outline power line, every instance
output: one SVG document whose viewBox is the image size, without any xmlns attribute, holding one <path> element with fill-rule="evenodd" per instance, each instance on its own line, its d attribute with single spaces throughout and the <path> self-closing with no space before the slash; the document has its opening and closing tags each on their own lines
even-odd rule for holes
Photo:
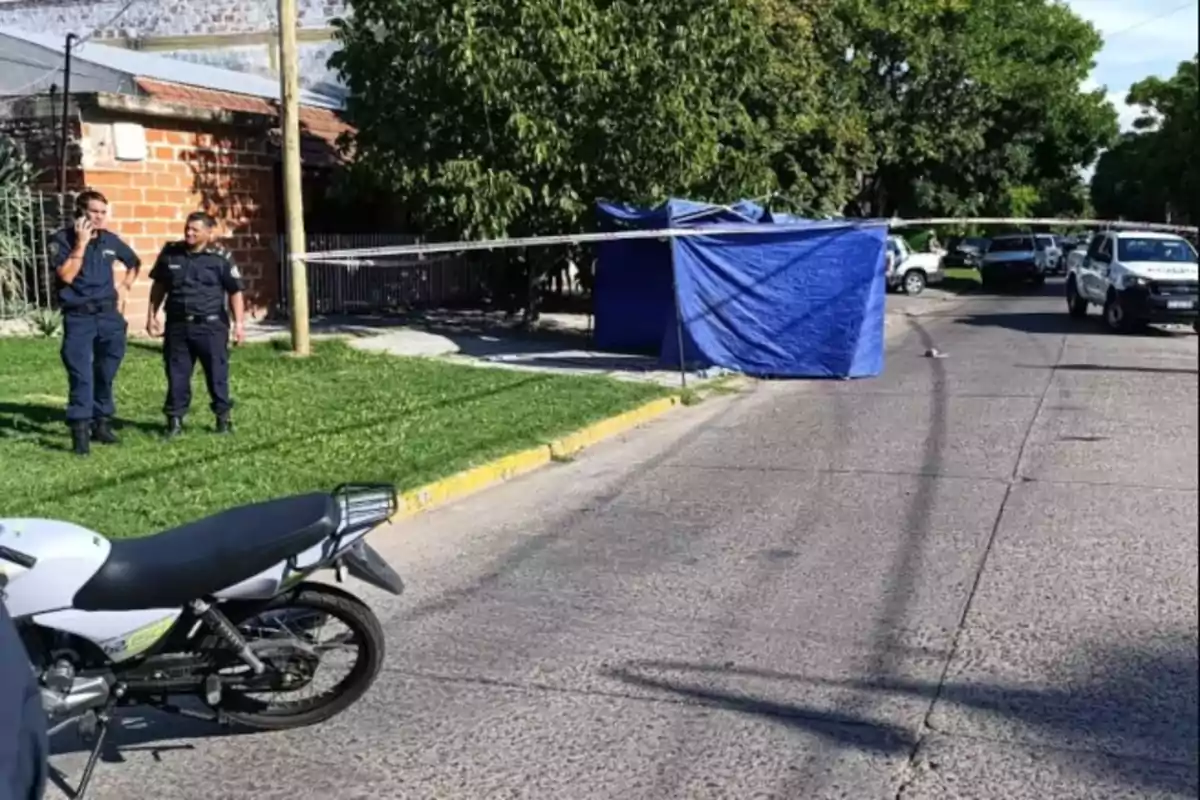
<svg viewBox="0 0 1200 800">
<path fill-rule="evenodd" d="M 125 4 L 111 17 L 84 36 L 79 38 L 71 45 L 73 49 L 77 48 L 91 40 L 103 30 L 111 26 L 116 22 L 137 3 L 142 0 L 128 0 Z M 59 72 L 61 68 L 55 67 L 48 70 L 33 80 L 15 90 L 6 93 L 13 96 L 18 96 L 23 94 L 29 89 Z"/>
<path fill-rule="evenodd" d="M 1138 22 L 1116 31 L 1106 34 L 1101 33 L 1106 45 L 1113 38 L 1138 29 L 1158 20 L 1167 18 L 1196 4 L 1198 0 L 1188 0 L 1188 1 L 1172 9 L 1144 19 Z"/>
</svg>

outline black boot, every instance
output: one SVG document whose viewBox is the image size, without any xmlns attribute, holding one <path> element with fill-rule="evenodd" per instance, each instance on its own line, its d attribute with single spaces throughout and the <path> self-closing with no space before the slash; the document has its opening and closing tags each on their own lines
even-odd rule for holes
<svg viewBox="0 0 1200 800">
<path fill-rule="evenodd" d="M 167 423 L 166 438 L 175 438 L 183 433 L 183 427 L 182 418 L 177 416 L 170 416 Z"/>
<path fill-rule="evenodd" d="M 95 421 L 92 427 L 91 435 L 93 440 L 103 444 L 116 444 L 120 441 L 113 431 L 111 420 L 107 418 L 100 418 Z"/>
<path fill-rule="evenodd" d="M 82 422 L 72 422 L 70 425 L 72 444 L 72 449 L 75 455 L 85 456 L 90 453 L 90 430 L 91 426 L 89 422 L 84 421 Z"/>
<path fill-rule="evenodd" d="M 224 413 L 216 415 L 216 432 L 219 434 L 226 434 L 232 432 L 232 424 L 228 413 Z"/>
</svg>

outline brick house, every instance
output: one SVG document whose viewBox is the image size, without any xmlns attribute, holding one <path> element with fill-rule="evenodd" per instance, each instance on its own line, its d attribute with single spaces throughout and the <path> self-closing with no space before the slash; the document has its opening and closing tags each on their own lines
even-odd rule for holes
<svg viewBox="0 0 1200 800">
<path fill-rule="evenodd" d="M 113 230 L 128 240 L 148 265 L 165 242 L 181 237 L 185 216 L 193 210 L 206 210 L 218 219 L 222 235 L 246 277 L 248 308 L 258 318 L 270 311 L 280 295 L 278 239 L 282 229 L 277 101 L 278 83 L 270 79 L 89 43 L 74 51 L 68 116 L 69 142 L 67 158 L 68 192 L 89 188 L 103 192 L 109 199 Z M 47 190 L 57 181 L 57 137 L 61 116 L 61 98 L 47 93 L 1 97 L 41 74 L 61 72 L 62 50 L 51 37 L 0 30 L 0 52 L 23 65 L 0 76 L 0 129 L 23 143 L 28 157 L 42 169 Z M 330 169 L 338 162 L 336 139 L 348 128 L 338 115 L 341 100 L 312 92 L 301 93 L 302 158 L 305 165 L 305 195 L 319 193 Z M 142 278 L 126 310 L 134 331 L 141 329 L 147 306 L 150 282 Z"/>
</svg>

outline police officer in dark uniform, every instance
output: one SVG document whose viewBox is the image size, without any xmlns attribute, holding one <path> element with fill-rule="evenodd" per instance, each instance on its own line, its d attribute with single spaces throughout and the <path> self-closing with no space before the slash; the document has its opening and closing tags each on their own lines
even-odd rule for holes
<svg viewBox="0 0 1200 800">
<path fill-rule="evenodd" d="M 150 274 L 152 284 L 147 324 L 147 333 L 164 336 L 164 361 L 168 386 L 164 410 L 168 423 L 168 437 L 180 434 L 191 400 L 191 379 L 196 361 L 200 362 L 205 378 L 218 433 L 231 432 L 230 413 L 233 403 L 229 395 L 228 362 L 231 309 L 235 342 L 244 343 L 244 300 L 241 276 L 229 253 L 213 242 L 215 221 L 205 212 L 194 212 L 187 217 L 184 240 L 167 244 L 160 253 Z M 158 311 L 165 301 L 165 331 L 159 326 Z"/>
<path fill-rule="evenodd" d="M 54 233 L 49 242 L 50 263 L 58 278 L 60 308 L 63 315 L 64 331 L 61 354 L 68 376 L 69 394 L 66 417 L 71 430 L 74 453 L 88 455 L 91 438 L 108 445 L 118 441 L 111 428 L 114 412 L 113 383 L 126 351 L 127 324 L 123 316 L 124 300 L 137 277 L 141 261 L 131 248 L 116 235 L 105 229 L 108 212 L 108 202 L 101 193 L 89 190 L 81 193 L 75 201 L 75 225 Z M 127 273 L 119 287 L 114 279 L 114 261 L 123 264 Z"/>
<path fill-rule="evenodd" d="M 39 800 L 43 797 L 49 772 L 48 758 L 49 748 L 47 724 L 38 685 L 34 677 L 27 651 L 2 598 L 4 580 L 0 576 L 0 800 Z"/>
</svg>

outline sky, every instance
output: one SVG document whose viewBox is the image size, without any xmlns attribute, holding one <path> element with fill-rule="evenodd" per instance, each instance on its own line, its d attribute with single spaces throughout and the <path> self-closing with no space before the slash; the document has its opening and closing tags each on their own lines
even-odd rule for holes
<svg viewBox="0 0 1200 800">
<path fill-rule="evenodd" d="M 1124 101 L 1130 86 L 1148 75 L 1167 77 L 1173 74 L 1179 62 L 1189 59 L 1197 52 L 1197 30 L 1200 25 L 1200 11 L 1196 0 L 1065 0 L 1067 5 L 1098 28 L 1106 43 L 1096 59 L 1096 66 L 1085 86 L 1089 88 L 1104 86 L 1110 99 L 1119 112 L 1122 129 L 1128 129 L 1139 114 L 1137 109 L 1126 106 Z"/>
</svg>

